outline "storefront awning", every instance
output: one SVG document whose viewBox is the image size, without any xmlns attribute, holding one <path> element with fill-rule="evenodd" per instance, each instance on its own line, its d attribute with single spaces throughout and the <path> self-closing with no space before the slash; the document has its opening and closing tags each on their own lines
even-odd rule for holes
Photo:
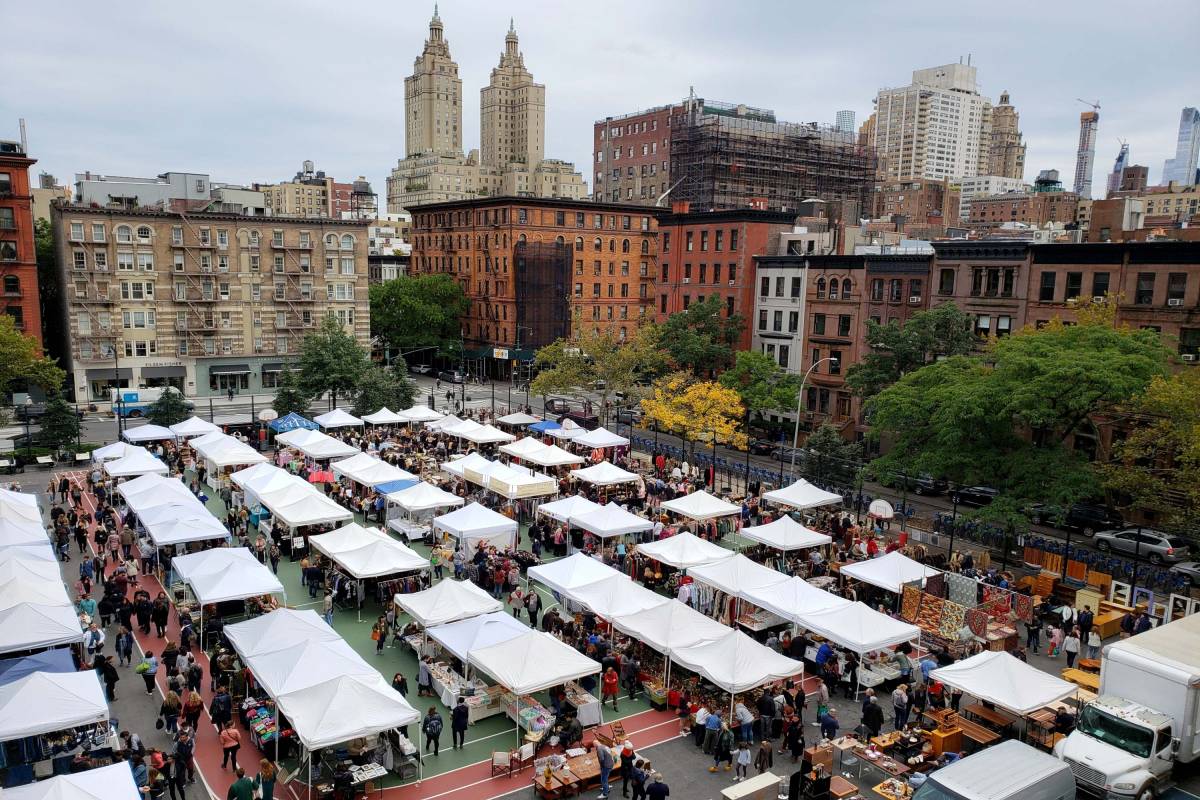
<svg viewBox="0 0 1200 800">
<path fill-rule="evenodd" d="M 102 380 L 106 379 L 113 380 L 115 375 L 121 379 L 132 379 L 132 368 L 120 368 L 115 370 L 112 368 L 96 368 L 85 370 L 85 374 L 88 380 Z"/>
<path fill-rule="evenodd" d="M 141 371 L 142 377 L 147 379 L 152 378 L 186 377 L 186 368 L 180 364 L 176 366 L 142 367 Z"/>
<path fill-rule="evenodd" d="M 261 365 L 261 372 L 266 373 L 278 373 L 287 369 L 294 372 L 299 370 L 293 365 L 288 365 L 282 362 L 266 362 Z"/>
<path fill-rule="evenodd" d="M 222 375 L 249 374 L 251 370 L 248 364 L 228 364 L 224 365 L 216 365 L 209 368 L 209 375 Z"/>
</svg>

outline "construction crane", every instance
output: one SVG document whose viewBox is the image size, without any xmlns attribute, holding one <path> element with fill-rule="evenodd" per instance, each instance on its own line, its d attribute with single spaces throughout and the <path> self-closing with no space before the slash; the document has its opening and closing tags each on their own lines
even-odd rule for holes
<svg viewBox="0 0 1200 800">
<path fill-rule="evenodd" d="M 1077 98 L 1077 101 L 1093 108 L 1093 110 L 1098 112 L 1101 107 L 1098 101 L 1094 102 L 1090 102 L 1079 98 Z"/>
</svg>

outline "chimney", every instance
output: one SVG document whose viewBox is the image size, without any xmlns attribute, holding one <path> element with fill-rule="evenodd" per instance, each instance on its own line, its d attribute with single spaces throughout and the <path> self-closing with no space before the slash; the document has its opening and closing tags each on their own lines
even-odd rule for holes
<svg viewBox="0 0 1200 800">
<path fill-rule="evenodd" d="M 671 203 L 671 209 L 673 214 L 688 214 L 690 210 L 690 201 L 686 200 L 673 200 Z"/>
</svg>

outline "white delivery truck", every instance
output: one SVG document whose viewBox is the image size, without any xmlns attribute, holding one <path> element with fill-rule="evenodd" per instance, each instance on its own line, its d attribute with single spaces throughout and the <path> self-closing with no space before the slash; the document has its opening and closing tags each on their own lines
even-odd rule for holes
<svg viewBox="0 0 1200 800">
<path fill-rule="evenodd" d="M 1104 647 L 1099 697 L 1082 707 L 1075 730 L 1055 747 L 1055 754 L 1069 765 L 1082 791 L 1104 798 L 1132 798 L 1150 800 L 1171 785 L 1173 766 L 1194 761 L 1200 754 L 1197 728 L 1200 723 L 1200 614 L 1194 614 Z"/>
<path fill-rule="evenodd" d="M 928 778 L 914 793 L 913 800 L 1076 800 L 1076 784 L 1068 767 L 1048 754 L 1016 740 L 1007 740 L 968 756 L 928 774 Z"/>
</svg>

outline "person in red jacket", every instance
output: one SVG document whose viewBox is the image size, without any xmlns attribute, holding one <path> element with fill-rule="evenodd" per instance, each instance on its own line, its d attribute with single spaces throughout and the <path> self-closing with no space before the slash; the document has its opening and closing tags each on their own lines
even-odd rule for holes
<svg viewBox="0 0 1200 800">
<path fill-rule="evenodd" d="M 602 682 L 602 704 L 611 698 L 614 711 L 618 711 L 617 700 L 619 689 L 619 677 L 615 669 L 610 666 L 603 675 Z"/>
</svg>

